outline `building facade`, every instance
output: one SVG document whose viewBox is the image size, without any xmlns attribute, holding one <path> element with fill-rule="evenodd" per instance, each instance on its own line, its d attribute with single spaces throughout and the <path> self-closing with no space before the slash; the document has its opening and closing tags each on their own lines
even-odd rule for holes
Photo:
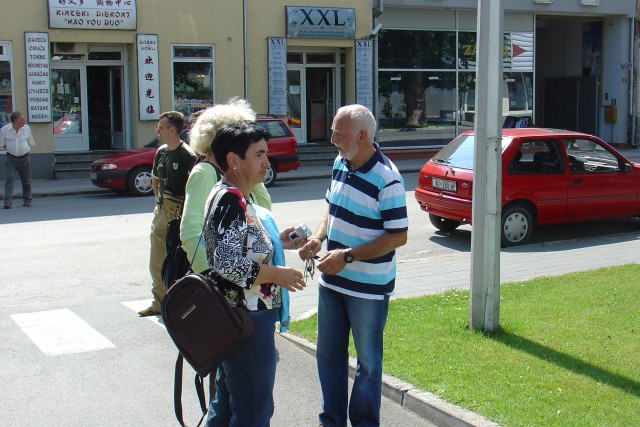
<svg viewBox="0 0 640 427">
<path fill-rule="evenodd" d="M 236 96 L 247 98 L 257 112 L 279 115 L 287 120 L 301 144 L 330 141 L 330 120 L 341 105 L 357 102 L 372 108 L 380 124 L 378 139 L 384 147 L 441 145 L 475 124 L 475 65 L 478 0 L 356 0 L 347 3 L 336 0 L 282 2 L 185 0 L 173 3 L 142 0 L 23 0 L 18 7 L 0 14 L 0 123 L 5 123 L 13 110 L 25 112 L 37 143 L 32 157 L 34 178 L 49 178 L 57 155 L 65 153 L 96 153 L 141 147 L 155 136 L 157 117 L 162 111 L 179 110 L 187 114 Z M 635 123 L 637 119 L 635 32 L 636 0 L 504 0 L 504 49 L 502 101 L 505 126 L 531 125 L 572 129 L 595 134 L 609 142 L 635 145 Z"/>
<path fill-rule="evenodd" d="M 362 0 L 346 3 L 336 0 L 284 2 L 183 0 L 179 2 L 150 2 L 145 0 L 23 0 L 18 7 L 0 14 L 0 123 L 6 123 L 11 112 L 18 110 L 24 113 L 36 139 L 32 157 L 34 178 L 48 178 L 57 153 L 97 153 L 141 147 L 154 137 L 158 114 L 168 110 L 178 110 L 187 114 L 236 96 L 247 98 L 257 112 L 276 114 L 287 118 L 300 142 L 329 140 L 331 117 L 341 105 L 358 101 L 372 104 L 371 65 L 372 47 L 368 39 L 372 26 L 371 2 Z M 364 76 L 368 91 L 357 90 L 357 75 Z"/>
<path fill-rule="evenodd" d="M 634 19 L 636 12 L 636 0 L 503 0 L 504 60 L 503 64 L 502 107 L 506 126 L 532 125 L 577 130 L 597 135 L 608 142 L 633 144 L 633 125 L 636 114 L 633 101 L 634 87 Z M 475 115 L 475 59 L 478 1 L 472 0 L 374 0 L 373 10 L 377 59 L 377 88 L 375 109 L 380 123 L 379 139 L 383 145 L 438 145 L 448 141 L 461 132 L 473 128 Z"/>
</svg>

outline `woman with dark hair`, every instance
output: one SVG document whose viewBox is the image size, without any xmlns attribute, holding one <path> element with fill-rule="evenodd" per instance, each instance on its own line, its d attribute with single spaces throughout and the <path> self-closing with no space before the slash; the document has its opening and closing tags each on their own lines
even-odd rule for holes
<svg viewBox="0 0 640 427">
<path fill-rule="evenodd" d="M 216 379 L 216 392 L 210 403 L 206 426 L 268 426 L 274 410 L 273 399 L 276 359 L 274 333 L 277 311 L 281 304 L 280 287 L 293 292 L 304 289 L 305 283 L 301 272 L 289 267 L 273 265 L 274 256 L 283 249 L 295 249 L 302 241 L 288 239 L 291 227 L 273 237 L 263 222 L 264 212 L 250 201 L 250 190 L 263 180 L 269 164 L 266 141 L 271 135 L 254 122 L 245 121 L 226 125 L 217 132 L 212 145 L 216 162 L 225 175 L 213 189 L 208 202 L 209 212 L 205 219 L 204 239 L 209 266 L 213 274 L 224 278 L 222 290 L 230 304 L 237 305 L 242 302 L 246 304 L 255 327 L 253 334 L 219 364 Z"/>
</svg>

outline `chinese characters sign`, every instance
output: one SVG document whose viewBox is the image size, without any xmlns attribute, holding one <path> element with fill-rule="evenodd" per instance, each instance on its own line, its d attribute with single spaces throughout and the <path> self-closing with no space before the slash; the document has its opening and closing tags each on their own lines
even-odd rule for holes
<svg viewBox="0 0 640 427">
<path fill-rule="evenodd" d="M 286 38 L 267 38 L 268 50 L 269 106 L 269 114 L 282 115 L 287 115 L 287 98 L 286 59 Z"/>
<path fill-rule="evenodd" d="M 159 85 L 158 46 L 158 36 L 138 34 L 136 42 L 137 48 L 138 82 L 139 92 L 139 115 L 141 121 L 146 121 L 157 120 L 160 113 Z"/>
<path fill-rule="evenodd" d="M 136 30 L 136 0 L 48 0 L 49 24 L 49 28 L 96 29 Z"/>
<path fill-rule="evenodd" d="M 28 108 L 28 121 L 35 123 L 51 122 L 51 104 L 50 91 L 49 38 L 47 33 L 29 32 L 25 34 L 26 75 Z"/>
<path fill-rule="evenodd" d="M 345 39 L 353 39 L 355 36 L 355 28 L 356 24 L 355 9 L 351 8 L 333 8 L 311 7 L 286 6 L 287 28 L 287 37 L 294 38 L 322 38 Z"/>
<path fill-rule="evenodd" d="M 358 39 L 355 43 L 356 65 L 355 63 L 356 75 L 356 103 L 360 104 L 373 111 L 373 81 L 372 40 Z"/>
</svg>

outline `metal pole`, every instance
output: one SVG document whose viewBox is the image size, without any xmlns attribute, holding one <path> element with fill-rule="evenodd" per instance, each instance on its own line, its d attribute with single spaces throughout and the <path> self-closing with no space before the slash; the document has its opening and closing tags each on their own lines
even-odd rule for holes
<svg viewBox="0 0 640 427">
<path fill-rule="evenodd" d="M 499 325 L 500 257 L 501 191 L 501 142 L 503 63 L 503 15 L 502 0 L 478 0 L 478 36 L 476 84 L 476 105 L 475 138 L 472 222 L 472 250 L 470 310 L 469 328 L 487 331 L 495 331 Z"/>
</svg>

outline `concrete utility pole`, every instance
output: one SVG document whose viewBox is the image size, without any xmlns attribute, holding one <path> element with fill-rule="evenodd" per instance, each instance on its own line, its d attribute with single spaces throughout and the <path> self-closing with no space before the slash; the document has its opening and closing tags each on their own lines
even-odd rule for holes
<svg viewBox="0 0 640 427">
<path fill-rule="evenodd" d="M 478 0 L 478 34 L 476 83 L 474 177 L 473 183 L 471 292 L 470 299 L 470 328 L 486 331 L 495 331 L 499 325 L 500 264 L 501 190 L 501 132 L 502 122 L 501 87 L 503 79 L 503 15 L 502 0 Z"/>
</svg>

